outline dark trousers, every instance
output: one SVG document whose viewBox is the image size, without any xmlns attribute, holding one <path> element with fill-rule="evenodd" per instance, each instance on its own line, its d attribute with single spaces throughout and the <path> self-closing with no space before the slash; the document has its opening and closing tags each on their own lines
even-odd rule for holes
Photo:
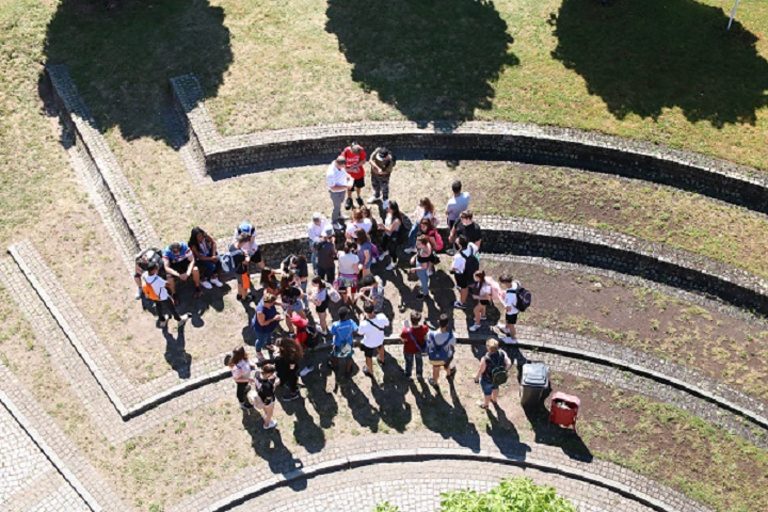
<svg viewBox="0 0 768 512">
<path fill-rule="evenodd" d="M 398 237 L 399 233 L 394 233 L 392 237 L 388 234 L 384 234 L 382 241 L 382 246 L 388 251 L 392 261 L 392 263 L 397 263 L 398 257 L 399 241 Z"/>
<path fill-rule="evenodd" d="M 236 392 L 237 400 L 242 404 L 247 404 L 247 394 L 249 385 L 245 382 L 236 382 L 237 388 Z"/>
<path fill-rule="evenodd" d="M 405 372 L 407 376 L 413 375 L 412 374 L 415 359 L 416 372 L 418 376 L 423 376 L 423 357 L 421 353 L 412 354 L 404 353 L 405 365 Z"/>
<path fill-rule="evenodd" d="M 285 375 L 278 375 L 281 380 L 281 382 L 291 394 L 295 394 L 298 390 L 298 364 L 297 368 L 293 370 L 289 370 Z"/>
<path fill-rule="evenodd" d="M 165 300 L 156 302 L 157 312 L 161 320 L 167 318 L 163 312 L 167 310 L 171 317 L 178 321 L 182 320 L 177 311 L 173 302 L 170 298 Z"/>
<path fill-rule="evenodd" d="M 335 267 L 326 268 L 318 267 L 318 271 L 317 275 L 326 282 L 332 284 L 335 278 Z"/>
</svg>

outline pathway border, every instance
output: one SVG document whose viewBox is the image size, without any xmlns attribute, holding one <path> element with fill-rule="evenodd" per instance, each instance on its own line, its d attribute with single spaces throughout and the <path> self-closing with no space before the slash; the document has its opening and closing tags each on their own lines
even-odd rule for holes
<svg viewBox="0 0 768 512">
<path fill-rule="evenodd" d="M 456 128 L 447 123 L 380 122 L 366 122 L 286 129 L 223 137 L 216 127 L 204 104 L 202 87 L 194 74 L 169 79 L 177 109 L 182 116 L 195 160 L 214 179 L 223 179 L 237 175 L 287 167 L 327 164 L 353 139 L 367 147 L 386 146 L 394 149 L 399 158 L 410 159 L 519 161 L 530 164 L 564 166 L 654 182 L 697 193 L 763 213 L 768 213 L 768 176 L 759 170 L 695 153 L 673 149 L 656 144 L 568 128 L 517 123 L 469 121 Z"/>
<path fill-rule="evenodd" d="M 136 254 L 143 248 L 158 245 L 159 239 L 144 210 L 135 196 L 129 183 L 103 135 L 98 129 L 96 122 L 79 93 L 65 65 L 45 65 L 45 75 L 50 83 L 57 109 L 65 131 L 65 139 L 69 139 L 75 150 L 74 154 L 83 162 L 76 171 L 86 181 L 90 193 L 100 198 L 96 203 L 97 208 L 111 235 L 120 249 L 123 260 L 132 262 Z"/>
</svg>

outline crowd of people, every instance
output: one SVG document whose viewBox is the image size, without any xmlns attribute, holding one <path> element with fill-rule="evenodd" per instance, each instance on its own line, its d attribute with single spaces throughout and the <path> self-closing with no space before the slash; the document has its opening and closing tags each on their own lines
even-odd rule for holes
<svg viewBox="0 0 768 512">
<path fill-rule="evenodd" d="M 452 307 L 471 312 L 471 333 L 484 328 L 487 307 L 498 300 L 505 314 L 497 326 L 502 335 L 488 340 L 475 379 L 482 387 L 485 409 L 497 400 L 498 390 L 514 360 L 517 316 L 530 304 L 530 293 L 508 274 L 495 279 L 481 269 L 482 230 L 470 209 L 470 196 L 456 180 L 441 216 L 430 197 L 422 197 L 412 215 L 403 214 L 397 201 L 390 198 L 390 181 L 397 161 L 389 148 L 377 147 L 368 158 L 363 146 L 352 142 L 330 163 L 325 176 L 332 207 L 330 218 L 316 212 L 307 226 L 307 253 L 287 255 L 275 269 L 267 265 L 257 241 L 255 224 L 244 220 L 236 228 L 227 251 L 218 249 L 216 241 L 200 227 L 193 228 L 188 241 L 172 242 L 162 250 L 154 248 L 141 251 L 136 260 L 137 296 L 155 303 L 159 327 L 165 329 L 172 317 L 180 330 L 190 315 L 178 313 L 179 287 L 186 281 L 194 287 L 193 296 L 198 297 L 206 290 L 223 287 L 222 276 L 234 275 L 237 282 L 237 301 L 256 304 L 249 321 L 256 356 L 252 362 L 243 346 L 238 346 L 224 359 L 237 386 L 237 400 L 244 410 L 260 409 L 265 430 L 278 425 L 273 418 L 276 388 L 283 387 L 282 400 L 300 399 L 299 380 L 317 368 L 306 357 L 307 350 L 319 344 L 331 346 L 327 364 L 336 374 L 337 380 L 351 378 L 356 338 L 364 354 L 363 375 L 374 379 L 374 363 L 386 365 L 385 339 L 394 318 L 385 314 L 384 281 L 390 273 L 403 271 L 415 284 L 414 291 L 420 300 L 430 300 L 430 280 L 443 252 L 452 257 L 450 267 L 459 294 Z M 423 378 L 425 359 L 432 369 L 426 380 L 437 387 L 442 373 L 451 380 L 457 371 L 454 360 L 456 342 L 451 317 L 443 312 L 432 326 L 419 311 L 411 311 L 399 334 L 406 379 Z M 367 167 L 371 176 L 372 196 L 363 201 Z"/>
</svg>

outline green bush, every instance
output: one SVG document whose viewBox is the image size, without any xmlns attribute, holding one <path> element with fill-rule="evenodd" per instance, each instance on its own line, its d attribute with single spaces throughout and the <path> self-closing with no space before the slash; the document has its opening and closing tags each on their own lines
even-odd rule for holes
<svg viewBox="0 0 768 512">
<path fill-rule="evenodd" d="M 440 512 L 577 512 L 576 507 L 566 499 L 559 497 L 551 486 L 541 486 L 534 484 L 530 478 L 521 477 L 512 479 L 503 479 L 498 486 L 482 494 L 472 490 L 449 491 L 441 494 L 441 505 Z M 372 512 L 399 512 L 399 508 L 386 501 L 377 505 Z"/>
<path fill-rule="evenodd" d="M 499 485 L 485 493 L 481 493 L 471 490 L 453 491 L 442 493 L 441 512 L 576 512 L 576 507 L 564 498 L 557 496 L 553 487 L 535 485 L 530 478 L 515 478 L 502 480 Z"/>
</svg>

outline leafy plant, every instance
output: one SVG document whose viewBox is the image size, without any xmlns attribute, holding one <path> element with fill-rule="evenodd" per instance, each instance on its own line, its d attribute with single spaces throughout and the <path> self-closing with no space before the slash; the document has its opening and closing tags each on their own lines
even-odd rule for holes
<svg viewBox="0 0 768 512">
<path fill-rule="evenodd" d="M 441 512 L 576 512 L 576 508 L 571 502 L 557 495 L 553 487 L 536 485 L 530 478 L 516 478 L 502 480 L 499 485 L 484 493 L 479 493 L 472 490 L 451 491 L 442 494 L 441 507 Z"/>
<path fill-rule="evenodd" d="M 372 512 L 399 512 L 399 507 L 391 504 L 387 501 L 385 501 L 376 505 Z"/>
</svg>

